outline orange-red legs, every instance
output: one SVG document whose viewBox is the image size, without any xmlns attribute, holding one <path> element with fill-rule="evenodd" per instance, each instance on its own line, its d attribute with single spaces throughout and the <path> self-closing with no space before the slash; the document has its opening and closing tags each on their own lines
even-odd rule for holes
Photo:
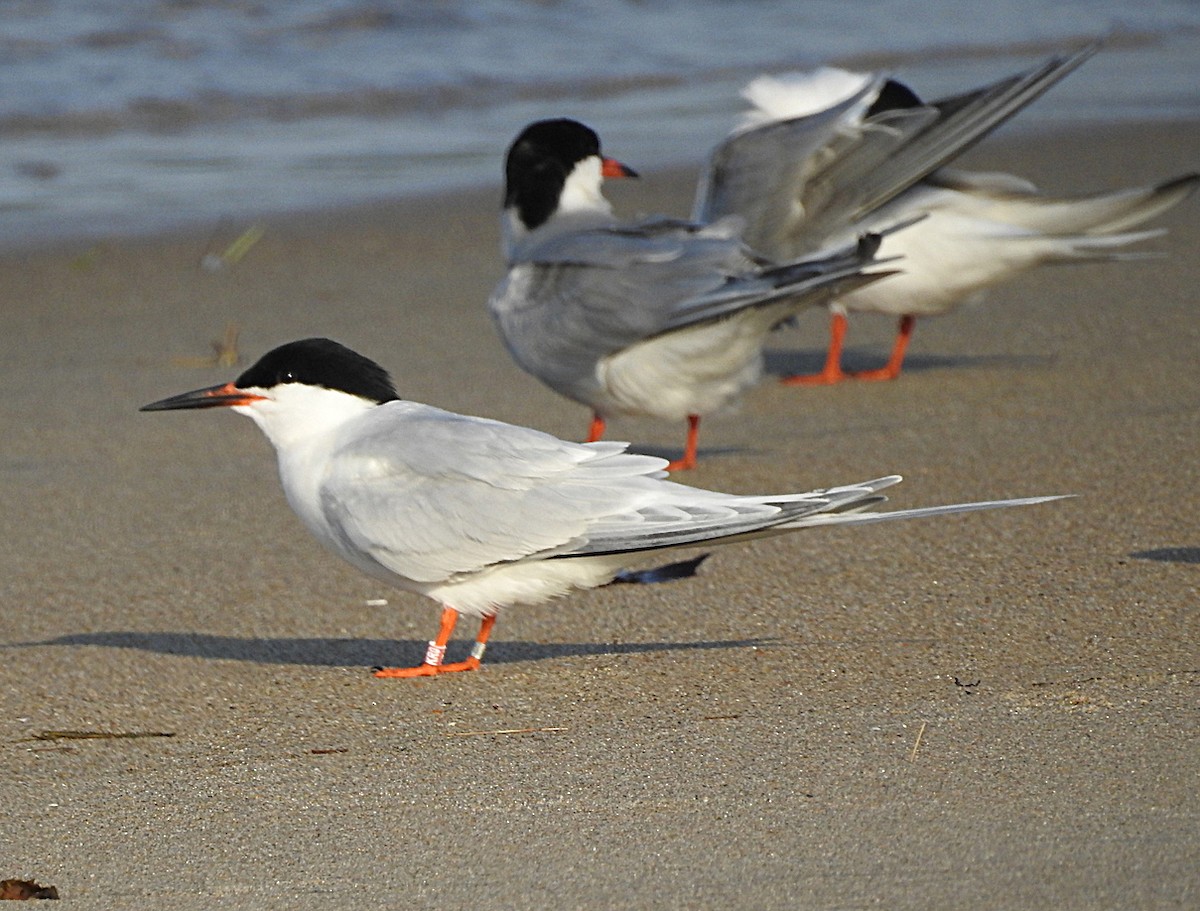
<svg viewBox="0 0 1200 911">
<path fill-rule="evenodd" d="M 691 469 L 695 467 L 697 463 L 698 430 L 700 419 L 700 415 L 688 415 L 688 430 L 683 457 L 678 460 L 671 461 L 667 467 L 667 471 L 675 471 Z M 604 418 L 598 414 L 594 414 L 586 442 L 595 442 L 602 438 L 606 426 Z"/>
<path fill-rule="evenodd" d="M 848 377 L 841 369 L 841 361 L 845 335 L 847 330 L 847 317 L 841 313 L 834 313 L 831 320 L 831 338 L 824 367 L 820 373 L 805 375 L 793 375 L 782 377 L 781 382 L 786 385 L 831 385 Z"/>
<path fill-rule="evenodd" d="M 854 378 L 864 380 L 893 380 L 900 374 L 907 347 L 915 325 L 915 317 L 911 315 L 906 315 L 901 317 L 892 353 L 888 362 L 883 368 L 867 371 L 862 371 L 852 374 Z"/>
<path fill-rule="evenodd" d="M 605 419 L 597 413 L 594 413 L 587 437 L 585 442 L 595 442 L 602 439 L 606 425 Z"/>
<path fill-rule="evenodd" d="M 698 431 L 701 416 L 693 414 L 688 416 L 688 430 L 683 457 L 678 460 L 671 461 L 667 467 L 667 471 L 676 471 L 692 469 L 697 465 L 697 453 Z"/>
<path fill-rule="evenodd" d="M 831 339 L 824 367 L 820 373 L 808 375 L 794 375 L 781 378 L 781 382 L 787 385 L 830 385 L 849 378 L 871 381 L 892 380 L 899 375 L 910 339 L 915 325 L 915 316 L 905 315 L 901 317 L 891 356 L 884 367 L 869 371 L 848 372 L 842 371 L 841 360 L 847 326 L 845 314 L 835 313 L 831 321 Z"/>
<path fill-rule="evenodd" d="M 458 619 L 458 612 L 449 607 L 444 607 L 441 618 L 439 631 L 435 640 L 429 641 L 424 662 L 416 667 L 406 668 L 384 668 L 375 672 L 375 677 L 388 678 L 407 678 L 433 676 L 439 674 L 475 670 L 480 666 L 487 642 L 496 619 L 496 615 L 484 616 L 481 622 L 480 629 L 468 658 L 464 661 L 447 664 L 442 663 L 448 642 Z"/>
</svg>

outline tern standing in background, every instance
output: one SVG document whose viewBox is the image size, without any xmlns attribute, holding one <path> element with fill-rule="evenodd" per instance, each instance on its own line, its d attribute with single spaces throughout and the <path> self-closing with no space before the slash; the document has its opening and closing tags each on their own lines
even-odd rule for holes
<svg viewBox="0 0 1200 911">
<path fill-rule="evenodd" d="M 602 155 L 597 134 L 579 122 L 562 119 L 534 122 L 515 139 L 507 154 L 504 229 L 508 273 L 489 299 L 489 309 L 505 345 L 519 366 L 559 393 L 593 409 L 589 441 L 600 439 L 608 416 L 641 415 L 689 422 L 683 456 L 669 465 L 672 471 L 694 467 L 700 417 L 724 408 L 759 381 L 763 370 L 763 343 L 775 327 L 808 306 L 821 305 L 884 276 L 882 272 L 864 273 L 879 242 L 872 239 L 777 263 L 749 251 L 740 240 L 741 218 L 724 219 L 702 226 L 661 218 L 620 224 L 600 190 L 604 176 L 631 175 L 629 168 Z"/>
</svg>

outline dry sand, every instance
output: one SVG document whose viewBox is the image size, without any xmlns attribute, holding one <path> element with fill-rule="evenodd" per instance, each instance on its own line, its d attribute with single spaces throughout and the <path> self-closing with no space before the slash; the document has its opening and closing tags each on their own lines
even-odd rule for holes
<svg viewBox="0 0 1200 911">
<path fill-rule="evenodd" d="M 736 414 L 706 422 L 695 484 L 745 491 L 802 489 L 902 472 L 896 506 L 1069 492 L 1079 499 L 1013 511 L 784 537 L 717 551 L 695 579 L 657 586 L 618 586 L 503 615 L 482 672 L 420 682 L 373 680 L 369 666 L 415 662 L 436 625 L 437 606 L 361 577 L 313 543 L 282 500 L 268 446 L 250 422 L 224 413 L 138 414 L 147 401 L 234 377 L 239 369 L 186 366 L 235 320 L 246 359 L 290 338 L 329 334 L 386 364 L 406 397 L 579 437 L 588 415 L 520 373 L 501 350 L 482 305 L 499 272 L 494 190 L 276 223 L 237 266 L 214 274 L 196 268 L 209 234 L 82 245 L 4 256 L 0 481 L 4 488 L 0 716 L 0 876 L 33 876 L 83 907 L 744 908 L 1192 908 L 1200 906 L 1200 532 L 1197 199 L 1169 214 L 1166 260 L 1039 271 L 993 293 L 985 305 L 918 324 L 907 370 L 898 382 L 801 391 L 764 383 Z M 1200 123 L 1092 127 L 1056 136 L 997 138 L 970 156 L 971 165 L 1020 172 L 1059 192 L 1141 184 L 1198 167 Z M 691 175 L 673 173 L 616 188 L 622 210 L 686 212 Z M 771 369 L 815 368 L 821 360 L 826 318 L 816 312 L 774 341 Z M 862 316 L 851 321 L 850 364 L 881 362 L 893 330 L 889 318 Z M 613 432 L 653 451 L 676 453 L 684 428 L 618 420 Z M 53 730 L 173 736 L 39 740 Z"/>
</svg>

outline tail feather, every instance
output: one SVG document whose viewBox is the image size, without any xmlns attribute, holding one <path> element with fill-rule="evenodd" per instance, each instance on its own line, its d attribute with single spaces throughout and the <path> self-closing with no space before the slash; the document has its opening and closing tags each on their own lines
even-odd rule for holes
<svg viewBox="0 0 1200 911">
<path fill-rule="evenodd" d="M 886 521 L 930 517 L 1009 507 L 1032 505 L 1067 498 L 1073 495 L 1057 495 L 986 501 L 883 512 L 858 512 L 822 513 L 801 517 L 785 524 L 783 528 L 796 528 L 837 525 L 860 525 Z"/>
<path fill-rule="evenodd" d="M 1193 173 L 1169 180 L 1150 188 L 1125 192 L 1133 195 L 1124 207 L 1119 207 L 1105 220 L 1093 225 L 1089 233 L 1107 233 L 1122 231 L 1162 214 L 1192 194 L 1200 184 L 1200 174 Z M 1124 194 L 1111 194 L 1110 199 Z"/>
<path fill-rule="evenodd" d="M 1165 229 L 1158 229 L 1111 235 L 1080 235 L 1058 238 L 1048 238 L 1047 242 L 1054 242 L 1054 250 L 1043 261 L 1047 263 L 1064 263 L 1106 261 L 1134 261 L 1160 258 L 1163 254 L 1151 251 L 1131 251 L 1118 249 L 1127 245 L 1158 237 L 1166 233 Z"/>
<path fill-rule="evenodd" d="M 930 183 L 975 196 L 980 206 L 986 207 L 986 217 L 1042 234 L 1055 235 L 1079 234 L 1102 235 L 1125 231 L 1162 214 L 1184 200 L 1200 186 L 1200 174 L 1188 174 L 1154 185 L 1076 197 L 1048 197 L 1026 188 L 1005 189 L 997 185 L 997 175 L 959 172 L 939 172 Z"/>
</svg>

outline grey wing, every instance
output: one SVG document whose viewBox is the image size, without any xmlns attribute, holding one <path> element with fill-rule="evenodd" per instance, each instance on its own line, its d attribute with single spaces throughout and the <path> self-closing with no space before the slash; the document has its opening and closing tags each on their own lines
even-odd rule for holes
<svg viewBox="0 0 1200 911">
<path fill-rule="evenodd" d="M 734 215 L 745 219 L 744 241 L 753 249 L 773 259 L 794 259 L 793 246 L 788 239 L 825 207 L 830 188 L 829 172 L 854 166 L 860 171 L 937 115 L 924 109 L 907 118 L 908 129 L 904 133 L 864 127 L 861 113 L 879 91 L 884 80 L 877 77 L 847 99 L 815 114 L 770 122 L 732 134 L 712 150 L 698 186 L 692 216 L 699 224 Z"/>
<path fill-rule="evenodd" d="M 458 415 L 414 403 L 397 402 L 375 408 L 338 451 L 320 488 L 321 511 L 336 539 L 352 553 L 362 555 L 394 573 L 421 583 L 437 583 L 502 563 L 568 552 L 586 542 L 589 525 L 607 515 L 633 508 L 642 496 L 641 487 L 655 484 L 666 460 L 624 453 L 624 443 L 573 444 L 534 430 L 488 420 Z"/>
<path fill-rule="evenodd" d="M 669 331 L 727 316 L 738 311 L 786 300 L 791 315 L 806 305 L 819 305 L 895 273 L 891 270 L 863 271 L 866 267 L 889 260 L 875 260 L 880 244 L 880 235 L 867 234 L 848 246 L 782 265 L 765 267 L 755 276 L 728 282 L 711 292 L 691 299 L 675 310 L 663 331 Z"/>
<path fill-rule="evenodd" d="M 863 483 L 794 494 L 755 496 L 740 496 L 708 491 L 671 483 L 658 484 L 655 498 L 636 511 L 612 515 L 591 526 L 587 540 L 563 556 L 591 555 L 730 542 L 801 526 L 811 519 L 852 513 L 887 500 L 879 491 L 900 482 L 900 476 L 890 476 Z"/>
<path fill-rule="evenodd" d="M 1073 54 L 1053 58 L 1036 67 L 977 90 L 929 104 L 884 110 L 854 123 L 863 93 L 819 114 L 773 123 L 731 136 L 714 150 L 706 178 L 702 181 L 694 212 L 698 222 L 737 214 L 747 220 L 744 241 L 754 250 L 776 259 L 790 259 L 815 249 L 823 242 L 855 229 L 864 217 L 958 155 L 1053 86 L 1097 51 L 1100 43 L 1093 43 Z M 863 91 L 879 91 L 878 80 Z"/>
<path fill-rule="evenodd" d="M 419 583 L 434 584 L 462 578 L 496 565 L 531 560 L 644 551 L 767 533 L 821 514 L 843 515 L 884 500 L 878 491 L 899 481 L 895 476 L 861 484 L 799 494 L 739 496 L 693 488 L 663 480 L 665 460 L 626 453 L 621 443 L 573 444 L 530 429 L 458 415 L 414 403 L 396 402 L 373 410 L 338 451 L 319 493 L 323 516 L 337 540 L 353 555 Z"/>
<path fill-rule="evenodd" d="M 758 265 L 745 254 L 736 233 L 741 223 L 730 222 L 704 228 L 661 222 L 624 229 L 601 229 L 574 233 L 524 251 L 524 258 L 514 264 L 489 300 L 489 308 L 507 348 L 521 367 L 567 396 L 591 379 L 598 360 L 670 328 L 690 303 L 718 291 L 741 276 L 757 274 Z"/>
<path fill-rule="evenodd" d="M 862 269 L 877 262 L 878 237 L 868 235 L 847 246 L 781 265 L 754 258 L 740 241 L 741 219 L 727 218 L 704 227 L 659 221 L 635 228 L 594 230 L 554 239 L 535 260 L 515 264 L 488 303 L 508 350 L 521 367 L 561 393 L 587 404 L 599 360 L 638 342 L 747 309 L 786 300 L 797 309 L 805 303 L 819 304 L 893 273 L 881 271 L 867 274 Z"/>
</svg>

